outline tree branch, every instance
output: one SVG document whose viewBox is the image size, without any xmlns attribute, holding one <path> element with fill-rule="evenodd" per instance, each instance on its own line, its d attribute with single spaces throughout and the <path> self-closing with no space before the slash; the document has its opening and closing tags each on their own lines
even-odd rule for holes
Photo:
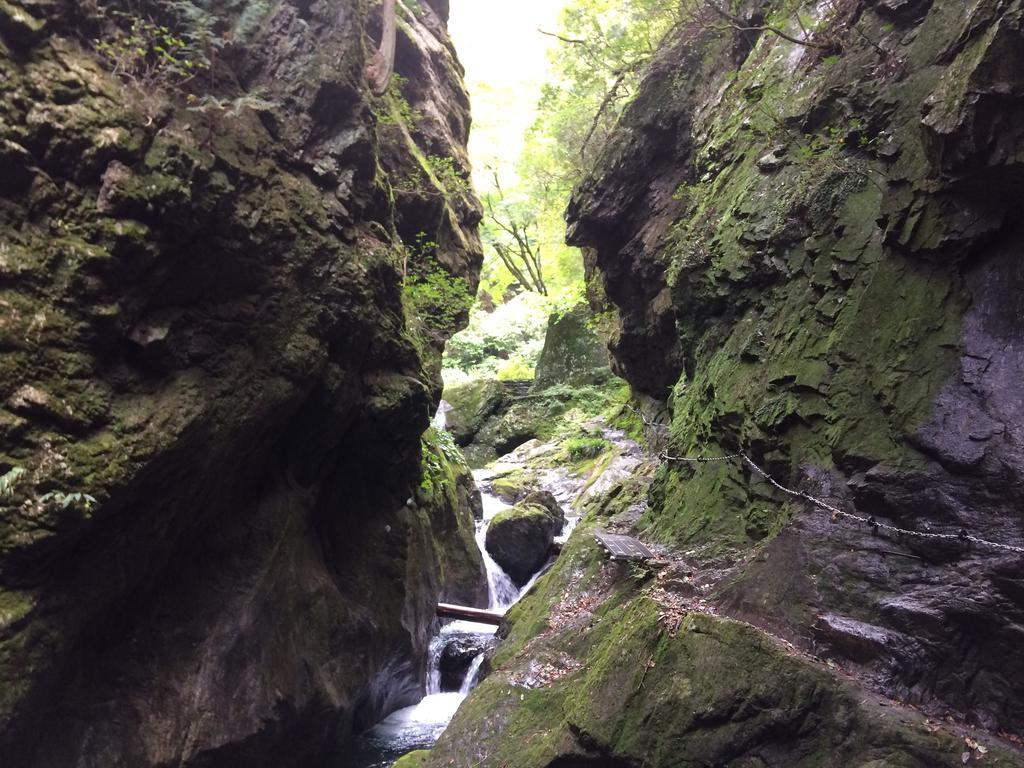
<svg viewBox="0 0 1024 768">
<path fill-rule="evenodd" d="M 611 87 L 605 95 L 592 121 L 580 148 L 580 158 L 584 157 L 588 146 L 605 112 L 614 100 L 626 76 L 626 71 L 620 71 Z"/>
<path fill-rule="evenodd" d="M 542 28 L 538 28 L 538 32 L 543 35 L 548 36 L 569 44 L 580 45 L 586 47 L 590 47 L 586 40 L 575 38 L 570 38 L 559 34 L 546 31 Z"/>
<path fill-rule="evenodd" d="M 769 25 L 761 25 L 749 26 L 746 21 L 729 13 L 723 8 L 719 6 L 712 0 L 704 0 L 705 5 L 710 8 L 738 31 L 753 31 L 770 32 L 783 39 L 802 46 L 823 50 L 828 50 L 830 46 L 795 37 L 776 27 Z"/>
</svg>

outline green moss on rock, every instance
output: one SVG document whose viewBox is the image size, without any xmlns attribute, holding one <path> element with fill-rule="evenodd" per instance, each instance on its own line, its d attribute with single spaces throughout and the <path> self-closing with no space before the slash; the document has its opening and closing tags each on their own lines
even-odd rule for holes
<svg viewBox="0 0 1024 768">
<path fill-rule="evenodd" d="M 423 768 L 426 764 L 429 754 L 429 750 L 416 750 L 401 757 L 393 764 L 393 768 Z"/>
<path fill-rule="evenodd" d="M 591 541 L 585 520 L 555 567 L 538 582 L 537 588 L 509 613 L 507 636 L 495 657 L 492 672 L 471 695 L 427 759 L 426 766 L 507 766 L 511 768 L 561 765 L 596 753 L 625 765 L 738 767 L 756 764 L 768 744 L 774 756 L 768 764 L 816 768 L 847 766 L 893 765 L 929 768 L 960 766 L 964 740 L 952 729 L 925 726 L 925 718 L 909 708 L 894 708 L 834 676 L 825 666 L 793 654 L 785 645 L 745 623 L 694 612 L 679 621 L 664 619 L 664 610 L 647 586 L 600 562 L 602 556 Z M 1000 745 L 989 743 L 986 759 L 999 766 L 1019 765 L 1018 759 Z M 532 670 L 553 665 L 559 672 L 546 682 L 537 682 Z M 571 605 L 585 594 L 588 607 L 574 615 Z"/>
<path fill-rule="evenodd" d="M 451 406 L 446 415 L 446 428 L 453 436 L 459 445 L 468 445 L 482 429 L 486 421 L 507 405 L 508 397 L 501 382 L 496 380 L 481 379 L 446 387 L 442 398 Z"/>
<path fill-rule="evenodd" d="M 536 392 L 558 384 L 571 385 L 601 384 L 610 378 L 608 355 L 603 341 L 596 332 L 594 319 L 588 305 L 580 304 L 564 314 L 552 316 L 549 320 L 543 348 L 537 362 L 533 387 Z"/>
</svg>

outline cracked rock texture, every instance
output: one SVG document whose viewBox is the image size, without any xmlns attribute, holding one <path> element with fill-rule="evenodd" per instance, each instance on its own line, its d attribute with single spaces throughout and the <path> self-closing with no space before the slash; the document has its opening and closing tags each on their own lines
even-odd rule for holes
<svg viewBox="0 0 1024 768">
<path fill-rule="evenodd" d="M 0 748 L 5 766 L 307 766 L 342 752 L 351 731 L 418 697 L 429 627 L 437 597 L 474 603 L 486 588 L 473 531 L 468 468 L 425 430 L 440 393 L 439 354 L 446 337 L 462 324 L 477 282 L 479 205 L 465 181 L 468 102 L 446 28 L 447 2 L 423 0 L 400 18 L 395 84 L 383 99 L 370 98 L 362 74 L 381 22 L 366 0 L 90 3 L 73 0 L 2 0 L 0 14 L 0 472 L 10 483 L 0 497 Z M 114 41 L 137 18 L 150 18 L 199 43 L 211 65 L 190 80 L 138 61 L 118 75 L 95 41 Z"/>
<path fill-rule="evenodd" d="M 960 533 L 1024 548 L 1024 304 L 1020 189 L 1024 180 L 1024 7 L 1019 0 L 844 0 L 828 3 L 746 0 L 729 4 L 740 20 L 734 29 L 719 16 L 680 25 L 665 41 L 589 177 L 578 186 L 568 210 L 570 241 L 585 248 L 590 299 L 614 307 L 613 363 L 652 413 L 665 418 L 667 451 L 672 456 L 712 457 L 744 451 L 779 481 L 853 513 L 914 532 L 951 534 L 949 540 L 872 531 L 782 492 L 741 461 L 665 462 L 636 490 L 621 485 L 588 511 L 555 566 L 511 613 L 491 669 L 430 755 L 415 758 L 425 766 L 693 767 L 1024 765 L 1020 751 L 995 735 L 1024 733 L 1024 554 L 956 539 Z M 633 528 L 671 561 L 663 576 L 603 561 L 588 531 L 633 520 Z M 759 29 L 767 18 L 792 37 L 810 36 L 804 46 Z M 984 741 L 984 755 L 963 737 Z"/>
<path fill-rule="evenodd" d="M 914 531 L 972 535 L 1019 547 L 1024 545 L 1024 317 L 1019 188 L 1024 179 L 1024 43 L 1021 2 L 850 2 L 803 8 L 817 20 L 811 41 L 827 48 L 794 45 L 775 35 L 682 28 L 669 38 L 591 177 L 577 189 L 569 212 L 571 240 L 592 249 L 591 262 L 620 318 L 613 351 L 618 368 L 639 391 L 671 406 L 670 454 L 702 456 L 745 450 L 785 485 L 809 491 L 850 511 Z M 740 462 L 666 466 L 656 477 L 641 527 L 655 539 L 713 557 L 752 558 L 718 596 L 732 613 L 791 638 L 801 646 L 851 661 L 889 695 L 996 730 L 1024 730 L 1024 667 L 1019 649 L 1024 625 L 1024 555 L 982 545 L 871 533 L 779 493 Z M 781 4 L 746 2 L 741 10 L 750 20 L 779 10 Z"/>
</svg>

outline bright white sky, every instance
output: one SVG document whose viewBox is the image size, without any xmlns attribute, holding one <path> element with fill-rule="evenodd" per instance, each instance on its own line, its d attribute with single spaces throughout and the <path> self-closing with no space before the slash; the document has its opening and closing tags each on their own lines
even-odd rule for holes
<svg viewBox="0 0 1024 768">
<path fill-rule="evenodd" d="M 538 27 L 550 31 L 557 28 L 557 18 L 566 0 L 451 0 L 450 31 L 460 58 L 466 70 L 466 78 L 472 101 L 473 123 L 469 149 L 474 168 L 474 178 L 479 189 L 490 188 L 490 173 L 485 166 L 498 167 L 503 179 L 510 178 L 522 148 L 524 131 L 534 122 L 536 104 L 548 67 L 547 50 L 553 39 L 539 34 Z"/>
</svg>

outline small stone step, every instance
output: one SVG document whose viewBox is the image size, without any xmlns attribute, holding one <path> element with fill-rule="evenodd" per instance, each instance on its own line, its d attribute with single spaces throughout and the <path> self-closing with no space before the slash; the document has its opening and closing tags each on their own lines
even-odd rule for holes
<svg viewBox="0 0 1024 768">
<path fill-rule="evenodd" d="M 526 397 L 531 393 L 531 389 L 533 385 L 533 380 L 505 380 L 502 383 L 507 394 L 514 399 Z"/>
</svg>

